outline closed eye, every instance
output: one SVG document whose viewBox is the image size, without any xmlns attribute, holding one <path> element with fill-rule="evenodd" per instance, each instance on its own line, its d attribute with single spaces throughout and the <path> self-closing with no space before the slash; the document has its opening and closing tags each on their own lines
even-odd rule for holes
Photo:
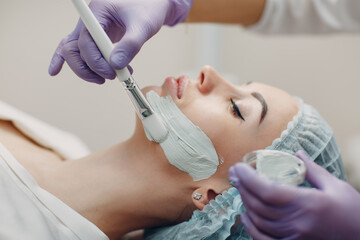
<svg viewBox="0 0 360 240">
<path fill-rule="evenodd" d="M 232 110 L 234 114 L 235 115 L 236 115 L 242 119 L 244 122 L 245 120 L 240 111 L 237 105 L 233 100 L 234 99 L 230 99 L 230 100 L 232 104 Z"/>
</svg>

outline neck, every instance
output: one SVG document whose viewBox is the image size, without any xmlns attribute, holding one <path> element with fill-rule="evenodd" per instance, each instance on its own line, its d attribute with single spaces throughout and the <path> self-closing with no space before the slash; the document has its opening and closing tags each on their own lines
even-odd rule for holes
<svg viewBox="0 0 360 240">
<path fill-rule="evenodd" d="M 116 238 L 134 230 L 174 223 L 180 216 L 183 209 L 191 203 L 191 194 L 194 189 L 194 183 L 190 176 L 171 165 L 165 157 L 159 145 L 135 134 L 132 138 L 127 141 L 105 150 L 88 156 L 82 159 L 65 163 L 55 176 L 59 177 L 55 182 L 56 186 L 48 186 L 48 190 L 86 218 L 95 224 L 106 234 L 111 238 Z"/>
</svg>

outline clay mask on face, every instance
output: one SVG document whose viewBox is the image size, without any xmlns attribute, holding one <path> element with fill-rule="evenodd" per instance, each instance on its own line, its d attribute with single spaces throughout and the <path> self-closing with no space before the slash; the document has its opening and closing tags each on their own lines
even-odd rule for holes
<svg viewBox="0 0 360 240">
<path fill-rule="evenodd" d="M 170 96 L 166 97 L 160 97 L 153 91 L 151 91 L 146 94 L 148 100 L 154 109 L 158 114 L 169 131 L 169 134 L 166 140 L 160 144 L 169 162 L 176 167 L 192 176 L 193 180 L 196 181 L 206 179 L 215 173 L 219 164 L 219 159 L 215 149 L 211 141 L 201 129 L 193 124 L 179 109 Z M 146 134 L 149 140 L 153 140 L 147 132 Z"/>
</svg>

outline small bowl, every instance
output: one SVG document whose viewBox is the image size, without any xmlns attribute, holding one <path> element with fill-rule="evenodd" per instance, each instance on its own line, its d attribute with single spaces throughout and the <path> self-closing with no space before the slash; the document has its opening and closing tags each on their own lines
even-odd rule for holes
<svg viewBox="0 0 360 240">
<path fill-rule="evenodd" d="M 247 154 L 243 157 L 243 161 L 253 167 L 259 174 L 264 176 L 276 182 L 288 185 L 296 186 L 302 184 L 305 178 L 306 168 L 304 162 L 299 159 L 291 154 L 279 151 L 271 150 L 257 150 Z"/>
</svg>

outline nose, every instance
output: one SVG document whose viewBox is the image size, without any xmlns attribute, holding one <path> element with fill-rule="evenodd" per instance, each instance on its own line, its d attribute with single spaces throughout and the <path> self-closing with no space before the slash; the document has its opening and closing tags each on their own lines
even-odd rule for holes
<svg viewBox="0 0 360 240">
<path fill-rule="evenodd" d="M 214 90 L 216 87 L 220 82 L 222 78 L 221 77 L 211 66 L 204 66 L 201 70 L 199 78 L 200 82 L 199 87 L 199 91 L 204 94 L 207 94 Z"/>
</svg>

